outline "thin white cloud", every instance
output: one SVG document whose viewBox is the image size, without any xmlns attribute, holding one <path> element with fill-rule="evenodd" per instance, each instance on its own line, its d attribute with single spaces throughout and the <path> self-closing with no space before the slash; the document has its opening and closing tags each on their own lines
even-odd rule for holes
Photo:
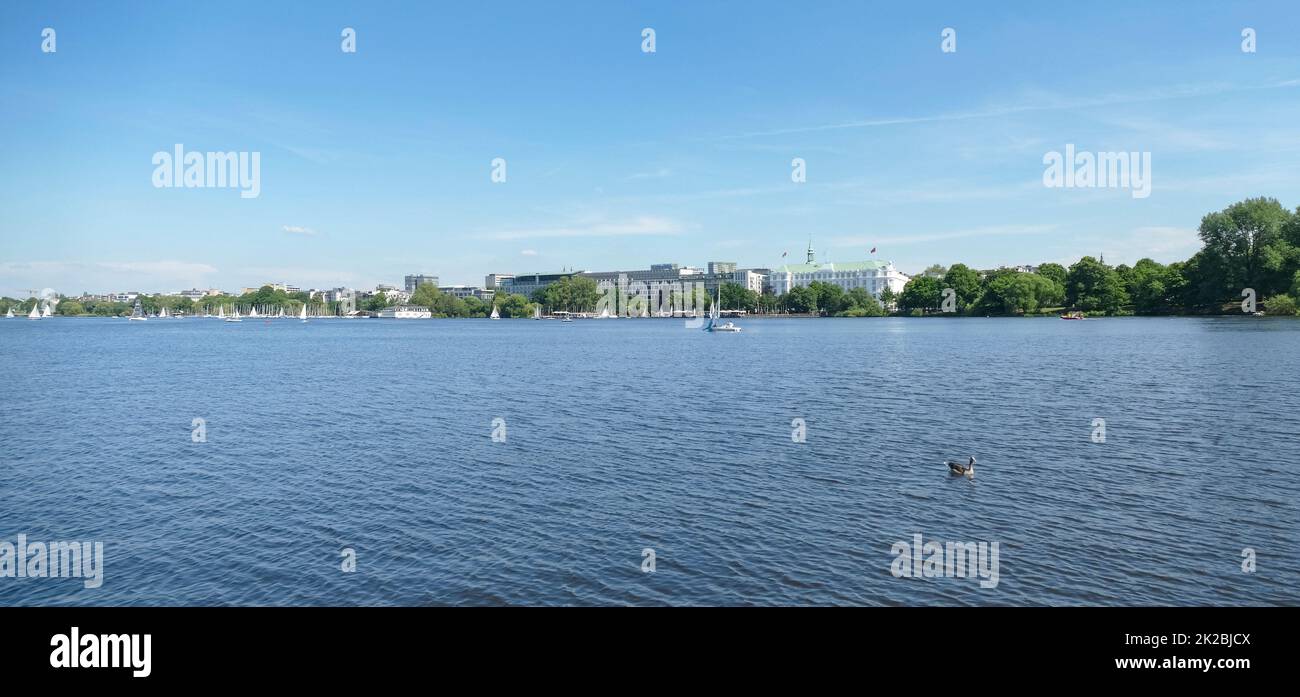
<svg viewBox="0 0 1300 697">
<path fill-rule="evenodd" d="M 530 257 L 539 255 L 537 251 L 532 249 L 524 249 L 519 253 L 523 256 L 528 256 Z"/>
<path fill-rule="evenodd" d="M 482 236 L 487 239 L 508 240 L 547 238 L 589 238 L 643 236 L 665 236 L 681 234 L 682 225 L 670 219 L 652 216 L 642 216 L 628 220 L 612 222 L 601 221 L 554 227 L 514 229 L 490 233 Z"/>
<path fill-rule="evenodd" d="M 899 245 L 974 237 L 995 237 L 1021 235 L 1034 235 L 1049 232 L 1057 228 L 1055 224 L 1043 225 L 1007 225 L 987 226 L 942 232 L 901 235 L 883 235 L 875 236 L 865 235 L 832 237 L 827 241 L 832 245 L 837 247 L 850 246 L 876 246 L 884 244 Z"/>
<path fill-rule="evenodd" d="M 1168 100 L 1212 96 L 1241 91 L 1293 88 L 1300 86 L 1300 78 L 1252 85 L 1237 85 L 1229 83 L 1209 83 L 1155 88 L 1136 93 L 1118 93 L 1089 97 L 1067 97 L 1045 93 L 1040 93 L 1018 102 L 982 109 L 927 115 L 854 120 L 836 123 L 773 129 L 721 136 L 722 140 L 751 138 L 850 129 L 872 128 L 886 126 L 958 121 L 1002 117 L 1022 113 L 1045 111 L 1073 110 L 1095 107 L 1163 101 Z"/>
<path fill-rule="evenodd" d="M 285 233 L 297 235 L 309 236 L 313 236 L 317 234 L 313 229 L 303 226 L 289 225 L 285 225 L 281 227 Z"/>
<path fill-rule="evenodd" d="M 671 169 L 665 168 L 660 168 L 652 171 L 635 173 L 626 178 L 629 180 L 634 180 L 649 179 L 664 178 L 672 176 L 673 172 Z"/>
</svg>

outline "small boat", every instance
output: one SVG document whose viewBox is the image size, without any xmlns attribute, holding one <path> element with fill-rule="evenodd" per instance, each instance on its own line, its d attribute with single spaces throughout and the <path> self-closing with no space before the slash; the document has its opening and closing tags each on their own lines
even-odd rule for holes
<svg viewBox="0 0 1300 697">
<path fill-rule="evenodd" d="M 167 311 L 166 307 L 161 307 L 158 317 L 161 319 L 165 319 L 169 317 L 168 311 Z"/>
<path fill-rule="evenodd" d="M 259 317 L 256 307 L 257 306 L 253 306 L 250 311 L 248 316 L 250 319 Z M 238 316 L 237 313 L 236 311 L 236 316 Z"/>
<path fill-rule="evenodd" d="M 42 319 L 42 315 L 39 309 L 39 303 L 34 303 L 31 310 L 27 316 L 29 320 L 38 320 Z"/>
<path fill-rule="evenodd" d="M 7 311 L 6 316 L 6 318 L 15 318 L 13 311 L 11 306 Z"/>
<path fill-rule="evenodd" d="M 541 320 L 542 318 L 541 312 L 540 305 L 535 305 L 534 307 L 533 320 Z"/>
<path fill-rule="evenodd" d="M 308 323 L 307 314 L 307 308 L 305 303 L 300 309 L 298 317 L 301 323 Z"/>
<path fill-rule="evenodd" d="M 498 308 L 494 305 L 490 314 L 489 319 L 496 320 L 500 320 L 500 315 L 498 311 Z"/>
<path fill-rule="evenodd" d="M 144 315 L 141 302 L 137 299 L 136 303 L 135 303 L 132 315 L 128 317 L 128 321 L 147 321 L 147 317 Z"/>
<path fill-rule="evenodd" d="M 237 308 L 233 308 L 231 316 L 224 319 L 225 322 L 242 322 Z"/>
<path fill-rule="evenodd" d="M 1082 312 L 1074 312 L 1068 313 L 1060 315 L 1060 319 L 1065 320 L 1084 320 L 1085 318 Z"/>
<path fill-rule="evenodd" d="M 730 321 L 722 324 L 716 324 L 720 317 L 720 288 L 719 286 L 718 297 L 714 303 L 707 323 L 704 328 L 704 331 L 712 333 L 718 332 L 729 333 L 738 333 L 743 330 Z"/>
<path fill-rule="evenodd" d="M 572 316 L 566 314 L 561 320 L 562 323 L 567 323 L 572 322 L 574 321 L 572 317 Z"/>
<path fill-rule="evenodd" d="M 976 460 L 972 455 L 967 463 L 962 463 L 954 461 L 945 461 L 945 464 L 949 469 L 950 474 L 957 476 L 965 476 L 973 479 Z"/>
</svg>

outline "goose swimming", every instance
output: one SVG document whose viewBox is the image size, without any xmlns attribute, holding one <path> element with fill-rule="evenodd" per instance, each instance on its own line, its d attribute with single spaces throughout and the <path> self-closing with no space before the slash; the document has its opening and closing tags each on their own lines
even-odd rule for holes
<svg viewBox="0 0 1300 697">
<path fill-rule="evenodd" d="M 951 475 L 963 475 L 969 478 L 973 478 L 974 474 L 974 467 L 976 463 L 976 459 L 970 455 L 968 463 L 962 463 L 954 461 L 946 461 L 945 463 L 949 469 Z"/>
</svg>

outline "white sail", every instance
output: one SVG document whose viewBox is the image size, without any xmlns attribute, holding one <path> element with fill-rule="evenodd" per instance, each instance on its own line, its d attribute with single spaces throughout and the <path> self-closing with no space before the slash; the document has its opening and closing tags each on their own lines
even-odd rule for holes
<svg viewBox="0 0 1300 697">
<path fill-rule="evenodd" d="M 166 318 L 169 316 L 166 307 L 162 307 L 160 310 L 159 315 L 160 318 Z"/>
<path fill-rule="evenodd" d="M 490 319 L 496 320 L 497 319 L 501 319 L 497 308 L 494 304 L 492 311 L 490 315 Z"/>
<path fill-rule="evenodd" d="M 42 318 L 38 305 L 38 303 L 34 303 L 32 308 L 28 315 L 28 319 L 37 320 Z"/>
<path fill-rule="evenodd" d="M 300 309 L 299 315 L 299 319 L 305 321 L 307 318 L 307 308 L 305 303 Z"/>
<path fill-rule="evenodd" d="M 253 306 L 250 311 L 249 315 L 249 318 L 254 318 L 258 317 L 256 306 Z"/>
<path fill-rule="evenodd" d="M 542 318 L 541 312 L 540 305 L 535 305 L 534 310 L 533 319 L 538 320 Z"/>
<path fill-rule="evenodd" d="M 7 318 L 14 318 L 15 316 L 13 312 L 12 307 L 11 307 L 7 310 L 6 317 Z"/>
<path fill-rule="evenodd" d="M 50 304 L 47 302 L 43 307 L 40 315 L 44 318 L 50 317 L 52 315 L 51 308 Z"/>
<path fill-rule="evenodd" d="M 219 306 L 218 309 L 217 318 L 221 318 L 224 319 L 225 316 L 224 311 L 224 306 Z"/>
</svg>

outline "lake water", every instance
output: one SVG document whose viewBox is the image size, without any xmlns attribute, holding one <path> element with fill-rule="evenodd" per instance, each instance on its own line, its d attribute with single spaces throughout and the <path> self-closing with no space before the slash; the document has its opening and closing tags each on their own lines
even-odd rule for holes
<svg viewBox="0 0 1300 697">
<path fill-rule="evenodd" d="M 993 319 L 743 319 L 744 334 L 710 335 L 676 321 L 376 320 L 263 321 L 58 319 L 0 321 L 0 344 L 7 368 L 0 391 L 0 539 L 103 541 L 104 583 L 89 590 L 77 579 L 0 578 L 0 604 L 888 604 L 1295 604 L 1300 601 L 1300 447 L 1300 321 L 1249 318 Z M 927 540 L 1000 543 L 998 584 L 985 589 L 973 578 L 895 578 L 890 547 L 919 533 Z M 974 480 L 948 476 L 941 460 L 974 455 L 979 462 Z M 792 442 L 793 419 L 806 420 L 806 443 Z M 1242 572 L 1243 549 L 1255 549 L 1257 571 Z M 356 572 L 341 571 L 343 549 L 355 550 Z M 196 417 L 206 422 L 206 443 L 191 439 Z M 1105 443 L 1094 442 L 1094 419 L 1105 419 Z M 654 549 L 654 573 L 641 570 L 646 548 Z M 494 419 L 504 419 L 504 442 L 493 442 Z"/>
</svg>

